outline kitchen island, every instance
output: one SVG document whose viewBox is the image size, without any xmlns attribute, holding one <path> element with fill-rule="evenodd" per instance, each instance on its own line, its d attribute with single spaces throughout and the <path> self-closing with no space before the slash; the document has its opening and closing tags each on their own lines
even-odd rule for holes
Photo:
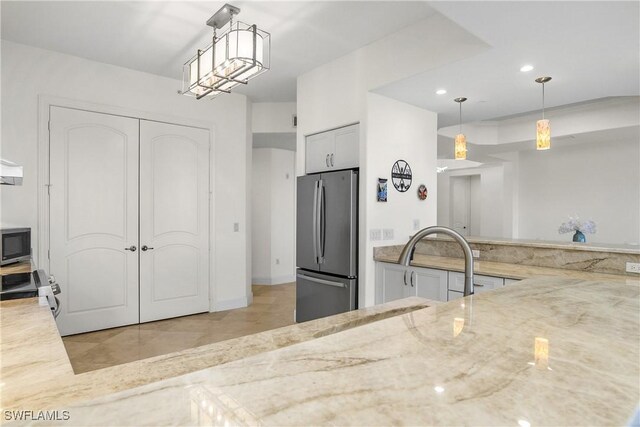
<svg viewBox="0 0 640 427">
<path fill-rule="evenodd" d="M 546 277 L 525 280 L 519 284 L 425 308 L 178 377 L 164 380 L 67 407 L 71 419 L 60 425 L 408 425 L 625 425 L 634 414 L 639 397 L 640 287 L 637 281 L 599 281 Z"/>
</svg>

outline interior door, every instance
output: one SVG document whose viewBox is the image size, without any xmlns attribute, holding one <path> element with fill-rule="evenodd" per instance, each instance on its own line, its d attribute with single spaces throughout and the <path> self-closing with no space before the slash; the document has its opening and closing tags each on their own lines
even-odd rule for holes
<svg viewBox="0 0 640 427">
<path fill-rule="evenodd" d="M 450 204 L 452 223 L 452 228 L 464 236 L 469 236 L 470 200 L 470 180 L 468 176 L 462 176 L 460 177 L 451 177 L 451 206 Z"/>
<path fill-rule="evenodd" d="M 206 130 L 150 121 L 140 120 L 140 321 L 144 322 L 208 311 L 209 303 L 209 132 Z"/>
<path fill-rule="evenodd" d="M 61 311 L 57 320 L 61 335 L 66 335 L 138 323 L 138 152 L 139 148 L 137 119 L 56 107 L 52 107 L 50 113 L 50 271 L 55 276 L 61 288 Z"/>
</svg>

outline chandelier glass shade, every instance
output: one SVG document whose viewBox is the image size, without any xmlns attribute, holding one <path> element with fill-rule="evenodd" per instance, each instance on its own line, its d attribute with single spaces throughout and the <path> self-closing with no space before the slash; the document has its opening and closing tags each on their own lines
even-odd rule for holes
<svg viewBox="0 0 640 427">
<path fill-rule="evenodd" d="M 198 50 L 197 54 L 186 62 L 183 69 L 183 94 L 194 96 L 198 99 L 205 97 L 214 97 L 222 93 L 229 93 L 231 89 L 240 84 L 245 84 L 251 79 L 268 70 L 270 66 L 270 34 L 257 28 L 257 25 L 249 25 L 239 21 L 231 21 L 223 34 L 218 36 L 214 31 L 213 42 L 203 50 Z"/>
<path fill-rule="evenodd" d="M 466 145 L 466 139 L 465 135 L 460 133 L 455 136 L 454 143 L 454 156 L 455 160 L 462 160 L 466 159 L 467 148 Z"/>
<path fill-rule="evenodd" d="M 551 137 L 550 128 L 550 123 L 548 119 L 537 120 L 536 127 L 536 146 L 537 150 L 546 150 L 550 148 Z"/>
</svg>

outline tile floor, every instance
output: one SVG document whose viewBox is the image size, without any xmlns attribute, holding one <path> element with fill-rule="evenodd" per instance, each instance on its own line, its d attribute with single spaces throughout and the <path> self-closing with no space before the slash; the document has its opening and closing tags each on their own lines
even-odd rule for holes
<svg viewBox="0 0 640 427">
<path fill-rule="evenodd" d="M 253 285 L 253 303 L 250 307 L 220 312 L 200 314 L 110 329 L 64 337 L 63 340 L 73 368 L 76 374 L 195 347 L 293 324 L 293 312 L 295 305 L 295 283 L 279 285 Z"/>
</svg>

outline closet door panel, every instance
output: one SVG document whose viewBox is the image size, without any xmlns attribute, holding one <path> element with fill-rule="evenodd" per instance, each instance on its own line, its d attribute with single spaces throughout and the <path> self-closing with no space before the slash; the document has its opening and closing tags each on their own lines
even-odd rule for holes
<svg viewBox="0 0 640 427">
<path fill-rule="evenodd" d="M 209 311 L 209 134 L 207 130 L 142 120 L 140 124 L 140 283 L 140 321 L 143 322 Z"/>
<path fill-rule="evenodd" d="M 138 120 L 124 117 L 53 106 L 50 113 L 50 260 L 49 273 L 54 275 L 61 288 L 61 311 L 57 321 L 61 336 L 138 323 L 138 252 L 124 249 L 138 246 Z"/>
</svg>

